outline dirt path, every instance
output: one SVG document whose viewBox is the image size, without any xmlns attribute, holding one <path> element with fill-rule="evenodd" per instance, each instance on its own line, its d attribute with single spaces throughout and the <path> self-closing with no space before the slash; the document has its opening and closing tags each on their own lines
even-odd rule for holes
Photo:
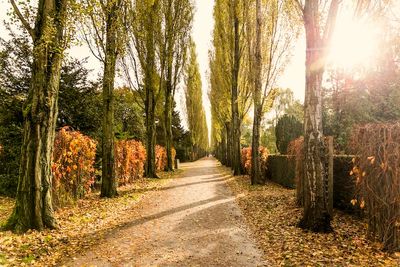
<svg viewBox="0 0 400 267">
<path fill-rule="evenodd" d="M 226 177 L 217 170 L 217 161 L 213 159 L 203 159 L 193 163 L 188 163 L 180 165 L 184 171 L 180 178 L 175 179 L 162 190 L 150 193 L 135 209 L 138 215 L 136 219 L 123 227 L 117 229 L 110 234 L 98 245 L 92 248 L 84 254 L 70 261 L 67 265 L 72 266 L 263 266 L 262 255 L 249 235 L 242 214 L 224 180 Z"/>
</svg>

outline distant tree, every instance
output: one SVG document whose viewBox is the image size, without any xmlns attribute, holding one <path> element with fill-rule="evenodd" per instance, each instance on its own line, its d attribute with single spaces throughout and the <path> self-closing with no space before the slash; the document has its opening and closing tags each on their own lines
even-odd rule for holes
<svg viewBox="0 0 400 267">
<path fill-rule="evenodd" d="M 297 28 L 292 26 L 296 23 L 292 18 L 293 9 L 287 6 L 286 1 L 270 1 L 265 4 L 260 0 L 255 0 L 255 15 L 253 20 L 249 24 L 248 29 L 254 29 L 249 38 L 251 69 L 250 74 L 254 83 L 253 88 L 254 118 L 253 124 L 251 170 L 251 183 L 256 184 L 261 183 L 260 151 L 259 153 L 260 141 L 261 121 L 266 110 L 268 110 L 273 106 L 273 102 L 278 93 L 276 87 L 276 81 L 286 65 L 290 54 L 290 49 L 293 41 L 297 34 Z"/>
<path fill-rule="evenodd" d="M 167 154 L 167 160 L 166 171 L 172 171 L 173 169 L 172 155 L 173 139 L 172 121 L 173 105 L 173 101 L 176 89 L 180 81 L 184 64 L 186 60 L 186 56 L 189 43 L 190 33 L 192 25 L 193 15 L 193 3 L 188 0 L 164 0 L 162 3 L 162 13 L 163 23 L 165 24 L 164 35 L 162 42 L 163 49 L 161 55 L 163 61 L 165 61 L 165 73 L 163 76 L 165 80 L 164 93 L 164 97 L 165 101 L 164 106 L 164 121 L 165 146 Z"/>
<path fill-rule="evenodd" d="M 190 44 L 189 55 L 190 55 L 186 69 L 185 82 L 186 108 L 189 128 L 194 155 L 196 158 L 204 154 L 208 149 L 208 131 L 203 103 L 202 98 L 202 86 L 198 63 L 197 58 L 195 45 L 192 40 Z"/>
<path fill-rule="evenodd" d="M 297 138 L 302 135 L 303 131 L 303 126 L 301 122 L 299 121 L 293 116 L 285 114 L 285 115 L 278 119 L 277 126 L 276 124 L 275 130 L 276 142 L 276 146 L 278 150 L 281 154 L 287 154 L 287 149 L 290 142 L 291 141 Z"/>
</svg>

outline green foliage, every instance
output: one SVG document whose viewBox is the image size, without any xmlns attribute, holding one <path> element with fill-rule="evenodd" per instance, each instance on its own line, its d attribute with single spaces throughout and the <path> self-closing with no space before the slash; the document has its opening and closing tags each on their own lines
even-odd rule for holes
<svg viewBox="0 0 400 267">
<path fill-rule="evenodd" d="M 290 142 L 291 141 L 302 135 L 303 131 L 303 127 L 301 122 L 297 120 L 294 116 L 289 115 L 285 115 L 278 120 L 275 130 L 276 141 L 276 145 L 278 150 L 281 154 L 287 154 L 287 149 Z"/>
<path fill-rule="evenodd" d="M 261 135 L 260 141 L 260 145 L 266 147 L 271 153 L 275 153 L 277 152 L 276 141 L 275 131 L 275 127 L 271 126 L 267 128 L 262 130 Z"/>
<path fill-rule="evenodd" d="M 22 140 L 23 118 L 23 104 L 27 97 L 30 82 L 31 62 L 31 45 L 27 35 L 17 35 L 10 31 L 11 37 L 9 41 L 0 40 L 0 64 L 1 68 L 0 75 L 0 144 L 1 148 L 0 157 L 0 194 L 14 196 L 16 191 Z M 64 60 L 61 72 L 57 126 L 62 127 L 67 125 L 79 131 L 96 139 L 100 139 L 101 134 L 102 102 L 99 88 L 100 82 L 89 81 L 90 71 L 84 67 L 86 60 L 66 59 Z M 140 108 L 135 104 L 133 94 L 122 89 L 116 91 L 116 107 L 117 119 L 115 120 L 118 137 L 143 139 L 144 126 Z"/>
<path fill-rule="evenodd" d="M 382 61 L 376 61 L 377 68 L 372 70 L 355 69 L 353 74 L 349 74 L 341 70 L 330 70 L 329 75 L 330 85 L 326 90 L 324 97 L 324 108 L 323 112 L 324 126 L 324 134 L 334 136 L 335 148 L 339 153 L 349 153 L 349 142 L 352 130 L 355 125 L 371 123 L 383 123 L 397 121 L 400 117 L 400 69 L 397 65 L 393 63 L 396 59 L 391 50 L 400 47 L 398 44 L 387 43 L 378 54 L 383 53 Z"/>
<path fill-rule="evenodd" d="M 130 89 L 126 88 L 120 88 L 114 90 L 114 94 L 115 100 L 114 102 L 115 106 L 114 117 L 115 115 L 115 134 L 118 139 L 133 139 L 141 141 L 145 141 L 145 133 L 144 120 L 142 114 L 142 110 L 135 98 L 138 97 Z"/>
</svg>

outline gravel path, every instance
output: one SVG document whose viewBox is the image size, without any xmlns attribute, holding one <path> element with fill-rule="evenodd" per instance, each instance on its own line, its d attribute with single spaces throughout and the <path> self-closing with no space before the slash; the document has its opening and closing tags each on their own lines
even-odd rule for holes
<svg viewBox="0 0 400 267">
<path fill-rule="evenodd" d="M 256 247 L 233 196 L 227 186 L 224 180 L 229 178 L 220 173 L 217 168 L 218 164 L 216 160 L 211 158 L 206 158 L 193 163 L 180 164 L 184 171 L 179 178 L 173 180 L 162 190 L 148 194 L 134 210 L 139 215 L 128 224 L 110 233 L 102 242 L 67 264 L 71 266 L 262 266 L 266 265 L 262 259 L 262 254 Z"/>
</svg>

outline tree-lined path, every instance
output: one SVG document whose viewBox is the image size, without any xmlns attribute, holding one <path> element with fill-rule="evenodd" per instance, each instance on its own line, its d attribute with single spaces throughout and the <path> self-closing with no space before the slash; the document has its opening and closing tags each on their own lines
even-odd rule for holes
<svg viewBox="0 0 400 267">
<path fill-rule="evenodd" d="M 84 254 L 65 264 L 72 266 L 212 266 L 263 266 L 262 253 L 256 248 L 255 243 L 250 236 L 242 215 L 225 181 L 228 177 L 221 173 L 218 168 L 218 162 L 214 159 L 205 158 L 196 162 L 182 164 L 183 173 L 179 178 L 172 181 L 163 190 L 152 192 L 136 207 L 134 212 L 138 214 L 137 218 L 121 228 L 114 231 L 95 247 L 91 248 Z"/>
</svg>

